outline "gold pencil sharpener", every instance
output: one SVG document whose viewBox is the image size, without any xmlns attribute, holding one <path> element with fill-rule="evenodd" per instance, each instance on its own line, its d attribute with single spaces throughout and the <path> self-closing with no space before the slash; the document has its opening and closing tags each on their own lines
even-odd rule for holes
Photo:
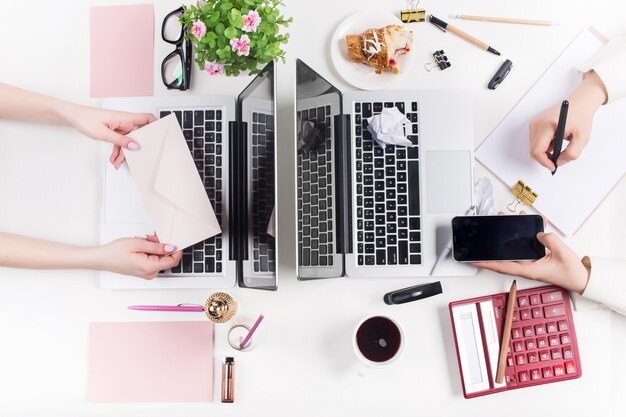
<svg viewBox="0 0 626 417">
<path fill-rule="evenodd" d="M 237 313 L 237 303 L 235 299 L 226 293 L 218 292 L 209 296 L 204 306 L 205 313 L 209 319 L 215 323 L 224 323 L 231 319 Z"/>
</svg>

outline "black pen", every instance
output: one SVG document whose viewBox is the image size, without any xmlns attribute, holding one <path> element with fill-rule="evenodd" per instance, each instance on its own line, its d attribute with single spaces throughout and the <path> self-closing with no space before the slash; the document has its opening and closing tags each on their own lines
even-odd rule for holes
<svg viewBox="0 0 626 417">
<path fill-rule="evenodd" d="M 566 99 L 562 103 L 559 116 L 556 133 L 554 140 L 553 146 L 552 161 L 555 166 L 554 170 L 551 175 L 554 175 L 557 169 L 557 161 L 561 153 L 564 136 L 565 132 L 565 128 L 569 103 Z"/>
</svg>

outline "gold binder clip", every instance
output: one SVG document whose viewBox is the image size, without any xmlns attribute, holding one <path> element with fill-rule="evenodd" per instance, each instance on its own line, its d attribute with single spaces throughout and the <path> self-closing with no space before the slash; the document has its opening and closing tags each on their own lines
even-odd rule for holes
<svg viewBox="0 0 626 417">
<path fill-rule="evenodd" d="M 419 22 L 425 22 L 425 9 L 421 8 L 417 8 L 421 0 L 408 0 L 409 10 L 401 10 L 400 14 L 400 18 L 402 22 L 406 23 Z"/>
<path fill-rule="evenodd" d="M 519 204 L 523 204 L 529 206 L 533 204 L 538 196 L 539 195 L 528 186 L 522 181 L 520 179 L 511 190 L 511 191 L 516 197 L 507 207 L 510 212 L 515 212 Z"/>
</svg>

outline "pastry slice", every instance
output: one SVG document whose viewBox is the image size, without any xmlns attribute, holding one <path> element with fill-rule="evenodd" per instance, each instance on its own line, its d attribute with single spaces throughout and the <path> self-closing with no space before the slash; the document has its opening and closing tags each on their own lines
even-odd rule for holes
<svg viewBox="0 0 626 417">
<path fill-rule="evenodd" d="M 409 53 L 413 40 L 412 32 L 399 25 L 389 25 L 385 27 L 374 29 L 369 29 L 361 34 L 350 34 L 345 37 L 346 41 L 349 59 L 353 61 L 362 63 L 376 68 L 377 72 L 386 71 L 394 73 L 400 73 L 397 61 L 398 55 Z"/>
</svg>

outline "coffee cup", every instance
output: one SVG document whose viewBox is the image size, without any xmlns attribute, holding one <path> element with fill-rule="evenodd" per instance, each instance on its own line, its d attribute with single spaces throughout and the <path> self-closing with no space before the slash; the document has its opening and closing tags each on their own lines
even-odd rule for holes
<svg viewBox="0 0 626 417">
<path fill-rule="evenodd" d="M 393 319 L 387 316 L 377 315 L 363 319 L 356 327 L 353 336 L 353 347 L 356 355 L 363 365 L 359 371 L 360 375 L 364 376 L 367 368 L 382 368 L 388 366 L 397 360 L 403 351 L 404 343 L 404 334 L 400 325 Z"/>
</svg>

